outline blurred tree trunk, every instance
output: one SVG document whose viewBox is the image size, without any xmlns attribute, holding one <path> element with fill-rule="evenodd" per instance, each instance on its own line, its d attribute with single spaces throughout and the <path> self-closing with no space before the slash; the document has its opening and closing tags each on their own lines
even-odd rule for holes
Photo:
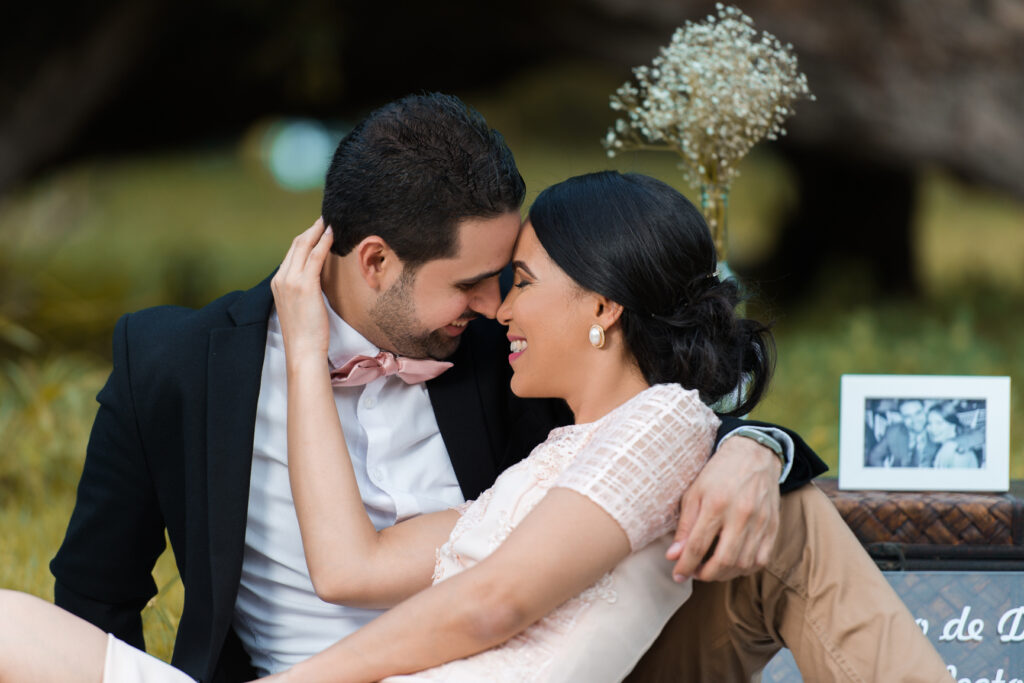
<svg viewBox="0 0 1024 683">
<path fill-rule="evenodd" d="M 21 35 L 22 43 L 6 50 L 0 98 L 4 105 L 0 112 L 0 196 L 12 184 L 52 158 L 71 142 L 89 118 L 111 98 L 138 60 L 160 14 L 161 5 L 158 0 L 126 0 L 113 6 L 100 16 L 70 17 L 61 6 L 48 8 L 45 33 Z M 17 24 L 8 26 L 7 30 L 18 30 Z"/>
<path fill-rule="evenodd" d="M 883 293 L 888 296 L 911 294 L 918 290 L 910 229 L 916 193 L 916 176 L 910 167 L 833 154 L 827 150 L 785 146 L 782 153 L 794 169 L 799 200 L 784 220 L 779 239 L 771 253 L 755 264 L 737 264 L 737 268 L 774 301 L 786 301 L 809 295 L 812 287 L 816 288 L 831 279 L 847 276 L 851 265 L 861 264 L 869 280 L 855 285 L 869 288 L 860 295 L 868 298 Z"/>
</svg>

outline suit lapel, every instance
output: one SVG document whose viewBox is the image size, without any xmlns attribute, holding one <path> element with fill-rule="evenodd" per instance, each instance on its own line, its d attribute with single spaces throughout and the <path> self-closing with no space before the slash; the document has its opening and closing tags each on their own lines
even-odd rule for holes
<svg viewBox="0 0 1024 683">
<path fill-rule="evenodd" d="M 230 620 L 239 582 L 244 546 L 255 419 L 267 333 L 267 321 L 272 301 L 268 280 L 242 295 L 228 310 L 236 326 L 213 329 L 210 334 L 207 374 L 207 497 L 209 529 L 213 627 L 213 634 L 225 633 Z"/>
<path fill-rule="evenodd" d="M 437 423 L 465 499 L 476 498 L 481 492 L 493 484 L 497 474 L 494 455 L 491 451 L 483 402 L 477 381 L 475 362 L 470 344 L 464 342 L 452 359 L 454 366 L 443 374 L 427 383 L 427 387 Z"/>
</svg>

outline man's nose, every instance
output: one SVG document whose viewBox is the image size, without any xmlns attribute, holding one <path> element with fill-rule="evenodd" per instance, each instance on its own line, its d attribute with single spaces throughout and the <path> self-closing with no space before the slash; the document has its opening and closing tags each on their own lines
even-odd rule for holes
<svg viewBox="0 0 1024 683">
<path fill-rule="evenodd" d="M 501 303 L 501 298 L 498 277 L 494 277 L 480 283 L 474 292 L 474 297 L 470 305 L 470 308 L 481 315 L 491 319 L 495 318 L 499 307 Z"/>
</svg>

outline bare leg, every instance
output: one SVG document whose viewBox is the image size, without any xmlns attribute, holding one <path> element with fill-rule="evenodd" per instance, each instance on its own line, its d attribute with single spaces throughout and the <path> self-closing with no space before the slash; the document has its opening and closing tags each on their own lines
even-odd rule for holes
<svg viewBox="0 0 1024 683">
<path fill-rule="evenodd" d="M 45 601 L 30 595 L 8 590 L 0 590 L 0 667 L 0 683 L 50 683 L 98 683 L 102 682 L 107 643 L 107 635 L 95 626 Z"/>
</svg>

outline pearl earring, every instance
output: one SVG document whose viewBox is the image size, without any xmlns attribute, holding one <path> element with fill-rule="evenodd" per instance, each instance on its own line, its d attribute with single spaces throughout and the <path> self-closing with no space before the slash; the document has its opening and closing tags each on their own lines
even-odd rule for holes
<svg viewBox="0 0 1024 683">
<path fill-rule="evenodd" d="M 600 325 L 595 323 L 591 327 L 588 335 L 590 343 L 596 348 L 601 349 L 605 344 L 605 329 Z"/>
</svg>

